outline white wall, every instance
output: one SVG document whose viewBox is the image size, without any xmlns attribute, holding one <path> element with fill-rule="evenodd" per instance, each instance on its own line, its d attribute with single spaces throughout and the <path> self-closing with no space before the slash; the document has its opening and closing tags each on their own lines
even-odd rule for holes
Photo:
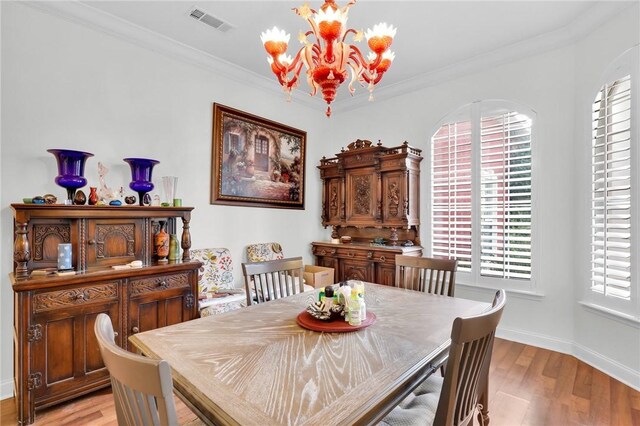
<svg viewBox="0 0 640 426">
<path fill-rule="evenodd" d="M 589 193 L 590 177 L 576 174 L 575 152 L 587 150 L 587 156 L 578 157 L 589 162 L 590 137 L 576 131 L 578 122 L 582 129 L 586 121 L 576 111 L 588 110 L 595 93 L 582 96 L 586 88 L 592 86 L 611 60 L 638 41 L 638 5 L 623 13 L 579 43 L 390 99 L 336 115 L 332 131 L 335 149 L 358 138 L 375 140 L 380 139 L 389 147 L 405 141 L 423 150 L 422 182 L 421 237 L 424 246 L 428 248 L 430 226 L 427 196 L 429 184 L 429 142 L 442 118 L 459 107 L 477 100 L 504 99 L 523 104 L 537 112 L 537 118 L 533 145 L 534 159 L 534 274 L 536 289 L 532 295 L 511 292 L 499 330 L 500 336 L 576 355 L 595 366 L 640 389 L 640 333 L 637 324 L 610 319 L 586 310 L 577 304 L 588 281 L 588 265 L 575 263 L 576 252 L 582 247 L 588 247 L 589 227 L 577 229 L 574 225 L 588 206 L 580 196 Z M 494 291 L 461 287 L 455 292 L 458 296 L 490 300 Z M 596 48 L 612 50 L 607 54 L 596 54 Z"/>
<path fill-rule="evenodd" d="M 320 178 L 315 166 L 326 152 L 322 125 L 325 119 L 322 107 L 312 110 L 295 103 L 286 103 L 284 97 L 259 91 L 217 76 L 206 70 L 183 63 L 80 25 L 70 23 L 22 4 L 2 2 L 2 95 L 1 222 L 0 301 L 1 313 L 0 344 L 1 350 L 0 397 L 11 396 L 12 360 L 12 291 L 8 277 L 12 263 L 12 217 L 9 205 L 26 197 L 52 193 L 64 200 L 66 192 L 52 181 L 57 173 L 55 158 L 45 150 L 51 148 L 68 148 L 89 151 L 96 155 L 87 161 L 86 177 L 94 185 L 98 183 L 97 166 L 99 160 L 110 169 L 106 179 L 108 186 L 128 189 L 130 170 L 123 157 L 146 157 L 160 160 L 153 173 L 157 189 L 161 175 L 179 176 L 178 191 L 184 205 L 194 206 L 191 225 L 192 247 L 229 247 L 236 263 L 236 283 L 240 285 L 241 263 L 246 257 L 244 250 L 248 243 L 278 240 L 283 245 L 286 255 L 302 255 L 309 264 L 312 260 L 309 242 L 330 236 L 320 225 Z M 215 101 L 307 131 L 305 211 L 210 205 L 212 105 Z"/>
<path fill-rule="evenodd" d="M 538 296 L 512 293 L 500 329 L 501 336 L 575 354 L 636 387 L 639 374 L 640 345 L 638 328 L 591 313 L 577 305 L 585 283 L 575 246 L 585 244 L 584 228 L 574 224 L 583 202 L 575 192 L 585 184 L 577 163 L 568 162 L 584 139 L 580 129 L 581 92 L 601 74 L 608 62 L 624 50 L 623 46 L 637 39 L 637 6 L 614 19 L 583 42 L 357 109 L 337 112 L 330 120 L 324 119 L 322 108 L 312 110 L 295 102 L 288 104 L 279 96 L 257 90 L 195 67 L 20 4 L 0 3 L 2 22 L 2 130 L 0 174 L 0 282 L 0 398 L 11 395 L 12 362 L 11 358 L 12 292 L 7 276 L 11 269 L 12 222 L 9 204 L 30 196 L 52 192 L 62 199 L 65 193 L 52 182 L 56 172 L 55 160 L 45 149 L 54 147 L 87 150 L 97 155 L 86 163 L 89 182 L 97 182 L 97 161 L 109 166 L 108 185 L 128 187 L 129 167 L 120 159 L 132 155 L 159 159 L 154 176 L 178 175 L 180 195 L 186 205 L 195 205 L 192 226 L 193 247 L 229 246 L 238 266 L 244 258 L 244 248 L 248 242 L 279 240 L 289 255 L 301 254 L 311 262 L 309 242 L 330 235 L 320 227 L 320 181 L 315 167 L 322 156 L 331 156 L 356 138 L 380 140 L 389 147 L 406 141 L 425 150 L 439 120 L 461 105 L 480 99 L 510 99 L 537 111 L 537 132 L 534 146 L 537 240 L 534 256 Z M 217 206 L 209 205 L 211 149 L 211 103 L 216 101 L 308 131 L 305 211 Z M 427 158 L 422 164 L 422 242 L 429 245 L 429 226 L 426 193 L 429 171 Z M 592 43 L 600 44 L 611 41 L 618 53 L 591 56 Z M 458 295 L 488 300 L 493 292 L 459 287 Z"/>
</svg>

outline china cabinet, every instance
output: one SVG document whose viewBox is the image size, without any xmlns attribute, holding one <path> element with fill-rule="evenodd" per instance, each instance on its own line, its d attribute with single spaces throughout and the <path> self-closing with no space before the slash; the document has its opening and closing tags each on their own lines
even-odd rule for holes
<svg viewBox="0 0 640 426">
<path fill-rule="evenodd" d="M 312 249 L 318 265 L 335 268 L 335 280 L 355 279 L 389 285 L 393 284 L 396 254 L 420 256 L 422 252 L 419 235 L 420 188 L 419 190 L 421 150 L 412 147 L 406 142 L 399 146 L 387 148 L 379 142 L 375 145 L 369 141 L 360 139 L 350 144 L 333 158 L 323 158 L 318 166 L 323 184 L 322 195 L 322 225 L 332 227 L 332 242 L 312 242 Z M 338 243 L 345 235 L 351 237 L 349 245 Z"/>
</svg>

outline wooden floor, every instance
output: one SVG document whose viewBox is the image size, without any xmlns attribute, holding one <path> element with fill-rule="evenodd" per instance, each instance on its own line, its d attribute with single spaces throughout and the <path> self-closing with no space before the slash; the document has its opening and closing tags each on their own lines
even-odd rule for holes
<svg viewBox="0 0 640 426">
<path fill-rule="evenodd" d="M 540 425 L 590 425 L 599 426 L 610 425 L 629 426 L 640 425 L 640 393 L 571 356 L 509 341 L 496 339 L 490 374 L 490 410 L 491 426 Z M 35 425 L 117 425 L 112 396 L 108 389 L 38 413 Z M 0 425 L 11 425 L 16 423 L 15 407 L 12 398 L 0 402 Z M 195 418 L 186 406 L 176 399 L 180 422 L 184 423 Z"/>
</svg>

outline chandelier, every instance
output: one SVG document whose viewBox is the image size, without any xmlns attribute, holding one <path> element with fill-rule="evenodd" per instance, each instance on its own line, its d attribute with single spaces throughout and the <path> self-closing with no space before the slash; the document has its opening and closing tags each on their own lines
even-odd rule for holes
<svg viewBox="0 0 640 426">
<path fill-rule="evenodd" d="M 317 12 L 305 4 L 292 10 L 310 24 L 312 30 L 299 34 L 298 39 L 303 45 L 294 58 L 286 54 L 290 35 L 274 26 L 261 34 L 261 40 L 269 55 L 268 59 L 271 69 L 290 98 L 292 89 L 296 88 L 303 64 L 307 71 L 307 81 L 311 89 L 311 97 L 320 90 L 324 99 L 328 106 L 326 114 L 329 118 L 331 114 L 331 103 L 334 99 L 338 88 L 348 77 L 347 66 L 351 72 L 351 79 L 348 87 L 351 94 L 355 92 L 354 83 L 358 82 L 363 86 L 367 86 L 370 93 L 369 100 L 373 100 L 372 92 L 375 86 L 390 67 L 395 55 L 389 49 L 397 29 L 385 23 L 379 23 L 365 33 L 346 27 L 349 8 L 354 5 L 356 0 L 352 0 L 345 6 L 341 8 L 332 0 L 326 0 Z M 346 38 L 351 32 L 356 43 L 366 37 L 370 51 L 366 58 L 357 46 L 345 42 Z M 307 39 L 311 34 L 315 37 L 314 43 Z"/>
</svg>

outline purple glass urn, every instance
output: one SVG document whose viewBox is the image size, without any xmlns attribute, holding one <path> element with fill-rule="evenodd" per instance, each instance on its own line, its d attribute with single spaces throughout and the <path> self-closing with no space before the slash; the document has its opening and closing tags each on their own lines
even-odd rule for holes
<svg viewBox="0 0 640 426">
<path fill-rule="evenodd" d="M 93 153 L 63 149 L 50 149 L 46 151 L 56 156 L 58 168 L 58 175 L 55 179 L 55 183 L 67 190 L 67 196 L 68 200 L 73 200 L 77 189 L 85 186 L 88 181 L 84 177 L 84 170 L 86 159 L 93 156 Z"/>
<path fill-rule="evenodd" d="M 152 171 L 154 166 L 160 162 L 156 160 L 141 158 L 126 158 L 122 160 L 126 162 L 130 165 L 132 176 L 132 180 L 129 185 L 130 188 L 138 193 L 139 205 L 143 207 L 143 198 L 145 194 L 153 189 L 154 185 L 152 182 Z"/>
</svg>

